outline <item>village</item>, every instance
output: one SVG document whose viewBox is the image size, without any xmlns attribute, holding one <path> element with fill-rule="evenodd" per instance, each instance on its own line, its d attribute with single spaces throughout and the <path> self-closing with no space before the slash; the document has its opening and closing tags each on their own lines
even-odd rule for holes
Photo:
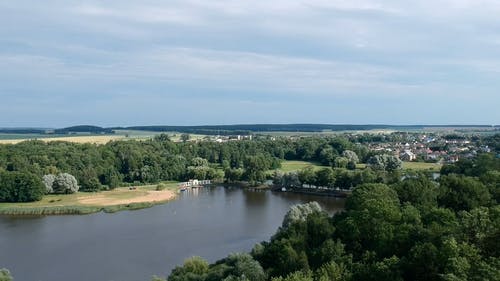
<svg viewBox="0 0 500 281">
<path fill-rule="evenodd" d="M 365 145 L 371 151 L 397 156 L 401 160 L 407 162 L 422 162 L 443 164 L 448 163 L 454 163 L 461 159 L 471 159 L 481 153 L 489 153 L 493 150 L 487 145 L 480 142 L 481 138 L 472 133 L 458 133 L 454 131 L 441 131 L 436 132 L 403 132 L 377 133 L 365 132 L 361 134 L 347 133 L 337 135 L 343 136 L 351 140 L 362 140 L 355 142 L 361 145 Z M 275 140 L 282 138 L 293 140 L 310 137 L 312 135 L 296 135 L 280 136 L 256 134 L 242 135 L 207 136 L 205 140 L 221 143 L 233 141 L 240 141 L 265 138 Z M 368 136 L 369 141 L 364 140 L 360 135 L 364 136 Z M 320 133 L 317 136 L 325 136 Z"/>
<path fill-rule="evenodd" d="M 373 142 L 368 144 L 368 148 L 373 151 L 379 151 L 397 156 L 400 160 L 409 162 L 414 161 L 418 162 L 437 163 L 442 164 L 446 163 L 450 164 L 456 162 L 460 159 L 471 159 L 482 153 L 488 153 L 492 151 L 489 146 L 480 142 L 480 139 L 470 134 L 465 134 L 419 133 L 393 133 L 392 139 L 396 139 L 396 141 Z"/>
</svg>

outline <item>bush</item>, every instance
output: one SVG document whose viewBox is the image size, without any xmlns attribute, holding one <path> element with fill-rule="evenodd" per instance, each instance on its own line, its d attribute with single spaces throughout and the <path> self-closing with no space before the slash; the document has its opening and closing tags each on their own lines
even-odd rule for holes
<svg viewBox="0 0 500 281">
<path fill-rule="evenodd" d="M 158 191 L 164 190 L 167 186 L 165 185 L 167 184 L 162 183 L 158 183 L 160 184 L 157 184 L 155 189 Z"/>
</svg>

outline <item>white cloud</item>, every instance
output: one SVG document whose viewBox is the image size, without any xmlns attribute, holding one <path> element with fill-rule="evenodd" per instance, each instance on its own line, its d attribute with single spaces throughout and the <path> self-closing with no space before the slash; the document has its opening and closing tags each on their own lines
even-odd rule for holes
<svg viewBox="0 0 500 281">
<path fill-rule="evenodd" d="M 274 1 L 252 0 L 192 0 L 96 1 L 49 0 L 45 1 L 0 1 L 0 90 L 11 93 L 21 89 L 26 93 L 39 91 L 58 92 L 62 95 L 80 95 L 84 92 L 111 95 L 136 94 L 142 90 L 154 96 L 192 94 L 217 96 L 218 92 L 233 92 L 233 99 L 253 101 L 263 95 L 268 102 L 288 97 L 317 99 L 316 103 L 327 103 L 336 98 L 361 98 L 381 104 L 393 100 L 403 103 L 418 97 L 441 100 L 457 97 L 472 103 L 468 96 L 493 98 L 492 89 L 500 86 L 497 77 L 500 70 L 500 24 L 497 19 L 500 12 L 500 0 L 418 0 L 409 2 L 397 0 L 278 0 Z"/>
</svg>

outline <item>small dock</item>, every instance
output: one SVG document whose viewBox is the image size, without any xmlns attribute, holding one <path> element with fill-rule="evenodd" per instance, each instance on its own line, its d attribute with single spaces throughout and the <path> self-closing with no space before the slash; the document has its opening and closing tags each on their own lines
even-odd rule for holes
<svg viewBox="0 0 500 281">
<path fill-rule="evenodd" d="M 179 189 L 182 191 L 182 190 L 186 190 L 188 188 L 198 188 L 206 186 L 211 184 L 211 180 L 201 180 L 193 179 L 186 182 L 182 182 L 178 184 Z"/>
</svg>

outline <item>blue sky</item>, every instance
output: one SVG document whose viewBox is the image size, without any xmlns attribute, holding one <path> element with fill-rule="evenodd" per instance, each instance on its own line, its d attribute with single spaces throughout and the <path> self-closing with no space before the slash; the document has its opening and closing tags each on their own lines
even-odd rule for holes
<svg viewBox="0 0 500 281">
<path fill-rule="evenodd" d="M 44 1 L 0 0 L 0 127 L 38 126 L 57 127 L 79 124 L 91 124 L 107 126 L 148 125 L 158 124 L 173 125 L 262 123 L 445 124 L 500 124 L 500 0 L 277 0 L 271 1 L 247 0 L 96 1 L 48 0 Z"/>
</svg>

